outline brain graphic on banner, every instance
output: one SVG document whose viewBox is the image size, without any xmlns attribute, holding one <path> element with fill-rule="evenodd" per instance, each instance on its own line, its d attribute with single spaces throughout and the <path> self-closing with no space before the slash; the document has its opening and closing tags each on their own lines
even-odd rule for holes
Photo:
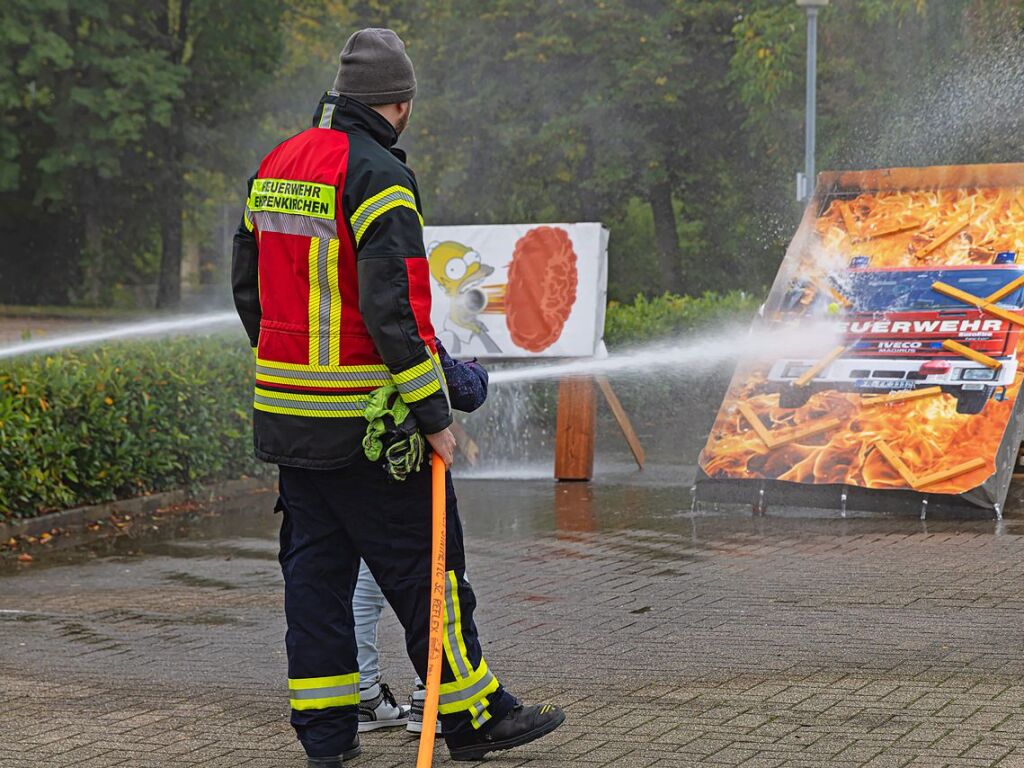
<svg viewBox="0 0 1024 768">
<path fill-rule="evenodd" d="M 509 359 L 535 357 L 589 357 L 599 350 L 603 335 L 607 280 L 607 230 L 597 223 L 572 224 L 428 227 L 424 230 L 433 291 L 432 320 L 437 335 L 453 356 Z"/>
<path fill-rule="evenodd" d="M 828 348 L 770 352 L 739 364 L 700 459 L 699 496 L 721 500 L 754 500 L 764 491 L 787 504 L 897 509 L 902 505 L 977 506 L 998 510 L 1004 502 L 1024 428 L 1024 404 L 1021 399 L 1024 310 L 1024 164 L 888 170 L 823 174 L 757 323 L 761 328 L 808 328 L 830 329 Z"/>
<path fill-rule="evenodd" d="M 506 295 L 506 320 L 513 344 L 532 353 L 541 353 L 559 339 L 575 302 L 578 274 L 576 266 L 577 258 L 568 234 L 563 228 L 545 226 L 532 229 L 517 241 L 508 271 L 508 287 Z"/>
</svg>

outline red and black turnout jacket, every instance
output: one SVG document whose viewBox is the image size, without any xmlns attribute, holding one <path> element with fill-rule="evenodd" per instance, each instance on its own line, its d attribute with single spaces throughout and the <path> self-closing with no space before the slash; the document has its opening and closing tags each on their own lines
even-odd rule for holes
<svg viewBox="0 0 1024 768">
<path fill-rule="evenodd" d="M 394 383 L 425 434 L 440 431 L 452 422 L 430 316 L 429 272 L 423 240 L 420 198 L 413 172 L 405 165 L 405 154 L 394 147 L 398 135 L 388 121 L 364 104 L 328 91 L 319 104 L 312 127 L 283 142 L 267 155 L 249 184 L 248 202 L 233 244 L 232 282 L 235 304 L 255 354 L 254 442 L 257 457 L 270 462 L 313 469 L 332 469 L 346 465 L 359 455 L 367 424 L 362 414 L 370 391 Z"/>
</svg>

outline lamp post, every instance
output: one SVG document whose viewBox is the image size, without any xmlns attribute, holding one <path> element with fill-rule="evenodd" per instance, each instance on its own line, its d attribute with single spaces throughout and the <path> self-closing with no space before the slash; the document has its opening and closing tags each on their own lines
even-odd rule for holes
<svg viewBox="0 0 1024 768">
<path fill-rule="evenodd" d="M 813 193 L 815 182 L 816 120 L 817 39 L 817 20 L 819 9 L 828 5 L 830 0 L 796 0 L 797 6 L 804 8 L 807 18 L 807 52 L 805 126 L 805 167 L 803 172 L 797 174 L 797 199 L 801 202 L 807 202 Z"/>
</svg>

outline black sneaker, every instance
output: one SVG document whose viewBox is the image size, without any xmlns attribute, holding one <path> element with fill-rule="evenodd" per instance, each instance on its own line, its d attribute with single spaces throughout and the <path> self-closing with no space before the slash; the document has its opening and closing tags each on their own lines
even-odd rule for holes
<svg viewBox="0 0 1024 768">
<path fill-rule="evenodd" d="M 426 693 L 425 689 L 422 685 L 418 685 L 409 698 L 410 711 L 406 728 L 408 732 L 416 734 L 422 733 Z M 435 733 L 439 735 L 442 733 L 441 719 L 437 717 Z"/>
<path fill-rule="evenodd" d="M 361 754 L 361 746 L 357 735 L 349 748 L 343 751 L 342 755 L 330 757 L 311 757 L 307 756 L 307 768 L 342 768 L 344 761 L 353 759 L 357 757 Z"/>
<path fill-rule="evenodd" d="M 358 732 L 362 733 L 384 728 L 406 726 L 409 721 L 409 716 L 411 707 L 407 705 L 399 705 L 386 683 L 377 683 L 360 693 Z"/>
<path fill-rule="evenodd" d="M 476 761 L 481 759 L 489 752 L 509 749 L 523 745 L 538 739 L 550 733 L 565 721 L 565 714 L 559 707 L 548 704 L 540 706 L 524 706 L 519 704 L 485 733 L 473 733 L 465 744 L 448 744 L 452 760 L 459 761 Z"/>
</svg>

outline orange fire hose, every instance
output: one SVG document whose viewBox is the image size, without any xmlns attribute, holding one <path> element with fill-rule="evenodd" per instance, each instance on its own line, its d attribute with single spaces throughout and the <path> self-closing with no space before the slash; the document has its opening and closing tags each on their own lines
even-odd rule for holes
<svg viewBox="0 0 1024 768">
<path fill-rule="evenodd" d="M 432 459 L 432 546 L 430 614 L 427 676 L 425 681 L 426 691 L 422 729 L 416 766 L 420 768 L 430 768 L 432 762 L 438 706 L 443 645 L 446 562 L 446 468 L 443 460 L 435 453 Z"/>
</svg>

